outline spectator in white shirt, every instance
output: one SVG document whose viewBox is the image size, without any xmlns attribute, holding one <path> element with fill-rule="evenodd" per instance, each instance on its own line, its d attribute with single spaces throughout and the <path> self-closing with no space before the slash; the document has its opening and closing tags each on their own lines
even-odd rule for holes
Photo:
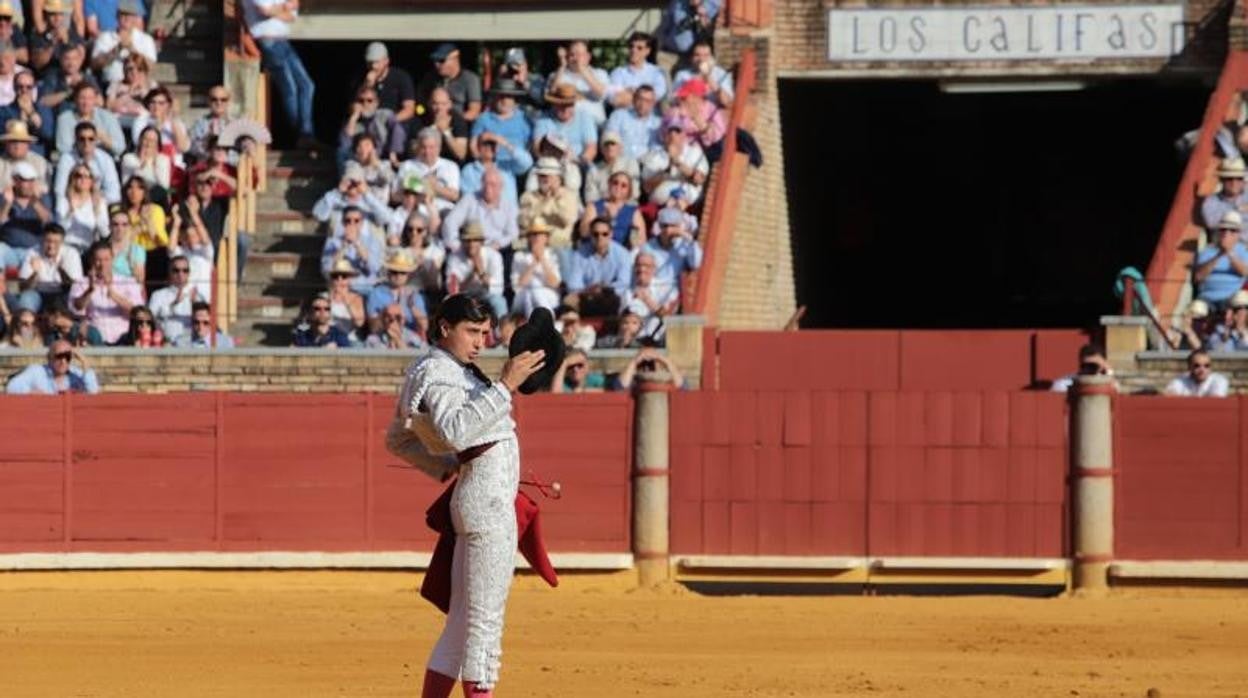
<svg viewBox="0 0 1248 698">
<path fill-rule="evenodd" d="M 632 103 L 634 90 L 639 86 L 644 84 L 652 87 L 658 100 L 662 101 L 667 94 L 667 79 L 662 69 L 648 60 L 652 52 L 653 38 L 644 32 L 635 32 L 628 37 L 629 50 L 627 63 L 614 69 L 609 76 L 611 84 L 608 90 L 608 96 L 614 106 L 621 109 Z"/>
<path fill-rule="evenodd" d="M 485 231 L 477 221 L 469 221 L 459 232 L 460 248 L 448 256 L 446 269 L 448 294 L 465 293 L 481 296 L 489 304 L 496 318 L 503 318 L 506 314 L 507 308 L 504 296 L 504 268 L 502 254 L 485 244 Z"/>
<path fill-rule="evenodd" d="M 1229 382 L 1226 376 L 1212 371 L 1210 354 L 1202 350 L 1197 350 L 1190 353 L 1187 360 L 1189 372 L 1185 375 L 1177 377 L 1168 384 L 1165 390 L 1165 395 L 1180 397 L 1227 397 L 1229 393 Z"/>
<path fill-rule="evenodd" d="M 435 193 L 435 204 L 441 215 L 445 215 L 460 198 L 460 167 L 453 161 L 440 157 L 442 146 L 442 136 L 436 128 L 426 126 L 417 133 L 418 148 L 416 157 L 403 162 L 400 166 L 395 180 L 396 184 L 395 194 L 401 191 L 400 187 L 410 178 L 414 177 L 424 180 L 425 187 Z"/>
<path fill-rule="evenodd" d="M 79 252 L 64 244 L 65 230 L 55 222 L 44 225 L 42 246 L 28 250 L 19 271 L 20 285 L 22 290 L 17 306 L 37 312 L 43 307 L 63 303 L 66 289 L 82 277 L 81 258 Z"/>
<path fill-rule="evenodd" d="M 570 42 L 564 51 L 560 52 L 560 67 L 548 77 L 548 89 L 559 83 L 571 84 L 582 97 L 576 104 L 576 109 L 589 115 L 596 126 L 601 127 L 606 120 L 605 103 L 611 79 L 606 71 L 592 66 L 592 55 L 585 40 L 578 39 Z"/>
<path fill-rule="evenodd" d="M 248 29 L 261 49 L 263 69 L 270 75 L 287 123 L 299 136 L 296 146 L 301 149 L 313 148 L 316 144 L 313 114 L 313 99 L 315 85 L 289 39 L 292 27 L 298 16 L 299 0 L 243 0 L 243 15 Z"/>
<path fill-rule="evenodd" d="M 709 172 L 709 165 L 702 149 L 698 144 L 690 142 L 682 128 L 675 123 L 664 127 L 664 145 L 648 152 L 640 161 L 643 190 L 648 193 L 651 201 L 661 206 L 667 202 L 675 189 L 681 189 L 689 201 L 695 202 L 701 197 L 702 189 Z"/>
<path fill-rule="evenodd" d="M 151 65 L 157 63 L 157 48 L 153 37 L 141 29 L 142 21 L 142 10 L 134 0 L 121 0 L 118 4 L 118 25 L 116 31 L 101 32 L 95 40 L 92 55 L 92 67 L 103 80 L 110 83 L 123 80 L 123 60 L 133 53 L 143 55 Z"/>
<path fill-rule="evenodd" d="M 537 218 L 530 223 L 525 232 L 528 249 L 516 252 L 512 263 L 511 282 L 515 295 L 512 307 L 512 312 L 527 317 L 536 307 L 544 307 L 553 311 L 560 303 L 559 289 L 562 279 L 559 269 L 559 259 L 548 244 L 551 230 L 542 218 Z"/>
<path fill-rule="evenodd" d="M 188 258 L 184 254 L 172 257 L 170 264 L 170 285 L 155 291 L 150 298 L 149 307 L 166 340 L 174 341 L 191 330 L 192 305 L 196 302 L 206 302 L 210 299 L 201 296 L 196 285 L 191 282 L 191 270 Z"/>
<path fill-rule="evenodd" d="M 483 175 L 481 191 L 474 195 L 464 197 L 446 217 L 443 223 L 442 234 L 444 245 L 450 252 L 459 249 L 462 228 L 471 221 L 481 226 L 487 248 L 498 250 L 510 248 L 519 235 L 517 206 L 511 204 L 502 197 L 503 188 L 502 179 L 505 175 L 494 167 L 488 167 Z"/>
<path fill-rule="evenodd" d="M 722 109 L 730 109 L 735 96 L 732 75 L 725 69 L 717 64 L 710 42 L 704 40 L 699 40 L 694 43 L 688 65 L 674 74 L 672 88 L 675 93 L 686 81 L 700 76 L 710 87 L 706 98 Z"/>
<path fill-rule="evenodd" d="M 657 265 L 653 254 L 647 251 L 638 252 L 634 261 L 632 287 L 622 297 L 623 311 L 635 313 L 642 321 L 641 335 L 649 337 L 657 341 L 662 341 L 665 333 L 663 323 L 664 318 L 677 312 L 679 305 L 679 285 L 662 282 L 656 277 Z"/>
<path fill-rule="evenodd" d="M 76 163 L 70 173 L 70 182 L 68 190 L 64 195 L 57 197 L 56 209 L 57 221 L 66 231 L 66 243 L 80 254 L 85 252 L 95 241 L 109 237 L 109 218 L 107 204 L 96 183 L 94 175 L 90 168 L 84 163 Z"/>
<path fill-rule="evenodd" d="M 77 125 L 84 121 L 94 124 L 96 128 L 100 147 L 114 157 L 120 157 L 126 150 L 126 140 L 117 117 L 101 105 L 99 89 L 92 83 L 83 81 L 74 88 L 72 94 L 73 106 L 60 112 L 56 120 L 55 140 L 56 150 L 63 154 L 71 150 L 75 143 Z"/>
<path fill-rule="evenodd" d="M 630 189 L 627 200 L 635 203 L 640 192 L 640 169 L 636 160 L 625 155 L 622 140 L 618 134 L 612 131 L 608 131 L 603 134 L 600 148 L 601 160 L 588 169 L 585 179 L 583 200 L 587 206 L 591 206 L 596 202 L 608 196 L 610 178 L 617 173 L 626 173 L 630 180 Z"/>
</svg>

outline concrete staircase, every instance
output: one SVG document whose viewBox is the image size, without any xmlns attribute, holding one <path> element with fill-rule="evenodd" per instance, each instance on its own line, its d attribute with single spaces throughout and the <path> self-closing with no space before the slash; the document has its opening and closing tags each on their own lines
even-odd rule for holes
<svg viewBox="0 0 1248 698">
<path fill-rule="evenodd" d="M 324 238 L 320 225 L 308 215 L 316 200 L 337 182 L 332 156 L 327 153 L 314 160 L 303 152 L 270 151 L 267 166 L 268 185 L 257 204 L 257 230 L 251 231 L 252 245 L 239 287 L 238 319 L 231 328 L 231 334 L 242 340 L 245 346 L 289 346 L 292 324 L 298 315 L 300 302 L 326 287 L 319 269 L 319 260 Z"/>
<path fill-rule="evenodd" d="M 162 32 L 165 37 L 158 54 L 159 61 L 153 68 L 152 76 L 156 81 L 170 89 L 178 101 L 181 117 L 188 126 L 207 111 L 207 92 L 214 85 L 222 83 L 224 67 L 223 37 L 224 25 L 222 0 L 154 0 L 151 4 L 150 33 Z"/>
</svg>

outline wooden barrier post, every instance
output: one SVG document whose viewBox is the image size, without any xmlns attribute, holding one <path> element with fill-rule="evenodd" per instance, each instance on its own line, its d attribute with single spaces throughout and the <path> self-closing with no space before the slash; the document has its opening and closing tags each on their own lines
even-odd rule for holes
<svg viewBox="0 0 1248 698">
<path fill-rule="evenodd" d="M 635 440 L 635 465 L 633 476 L 632 544 L 639 575 L 639 583 L 643 586 L 652 586 L 666 581 L 669 574 L 669 393 L 672 388 L 668 382 L 657 382 L 645 375 L 638 375 L 637 382 L 634 436 Z"/>
<path fill-rule="evenodd" d="M 1086 592 L 1104 592 L 1108 587 L 1108 569 L 1114 553 L 1114 488 L 1112 402 L 1116 390 L 1114 379 L 1108 376 L 1079 376 L 1075 382 L 1072 415 L 1072 453 L 1071 474 L 1074 485 L 1073 500 L 1074 558 L 1073 585 L 1076 590 Z"/>
</svg>

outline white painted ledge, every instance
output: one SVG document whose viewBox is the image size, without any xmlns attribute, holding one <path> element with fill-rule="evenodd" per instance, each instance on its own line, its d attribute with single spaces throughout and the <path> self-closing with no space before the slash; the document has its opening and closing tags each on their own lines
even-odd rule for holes
<svg viewBox="0 0 1248 698">
<path fill-rule="evenodd" d="M 804 570 L 846 570 L 864 567 L 867 559 L 859 557 L 778 556 L 693 555 L 695 556 L 673 556 L 672 561 L 680 567 L 688 569 L 779 569 Z"/>
<path fill-rule="evenodd" d="M 1193 579 L 1216 580 L 1248 580 L 1248 562 L 1226 561 L 1131 561 L 1116 561 L 1109 566 L 1109 576 L 1126 579 Z"/>
<path fill-rule="evenodd" d="M 1064 558 L 1009 558 L 987 557 L 881 557 L 871 559 L 870 564 L 874 569 L 895 570 L 1003 570 L 1046 571 L 1070 568 L 1070 561 Z"/>
<path fill-rule="evenodd" d="M 427 569 L 431 553 L 378 551 L 334 553 L 312 552 L 192 552 L 170 553 L 21 553 L 0 555 L 0 571 L 165 569 Z M 605 571 L 631 569 L 634 557 L 628 553 L 552 553 L 549 558 L 558 571 L 584 570 Z M 527 563 L 517 555 L 517 568 L 528 569 Z"/>
</svg>

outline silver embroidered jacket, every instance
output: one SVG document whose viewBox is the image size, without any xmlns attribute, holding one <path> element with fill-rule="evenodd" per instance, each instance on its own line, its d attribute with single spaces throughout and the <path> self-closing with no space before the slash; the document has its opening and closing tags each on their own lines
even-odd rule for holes
<svg viewBox="0 0 1248 698">
<path fill-rule="evenodd" d="M 436 347 L 412 362 L 405 373 L 405 382 L 397 404 L 395 417 L 387 433 L 387 447 L 395 455 L 438 480 L 457 468 L 456 454 L 473 446 L 515 438 L 515 424 L 510 415 L 511 395 L 502 382 L 482 382 L 470 369 L 443 350 Z"/>
</svg>

